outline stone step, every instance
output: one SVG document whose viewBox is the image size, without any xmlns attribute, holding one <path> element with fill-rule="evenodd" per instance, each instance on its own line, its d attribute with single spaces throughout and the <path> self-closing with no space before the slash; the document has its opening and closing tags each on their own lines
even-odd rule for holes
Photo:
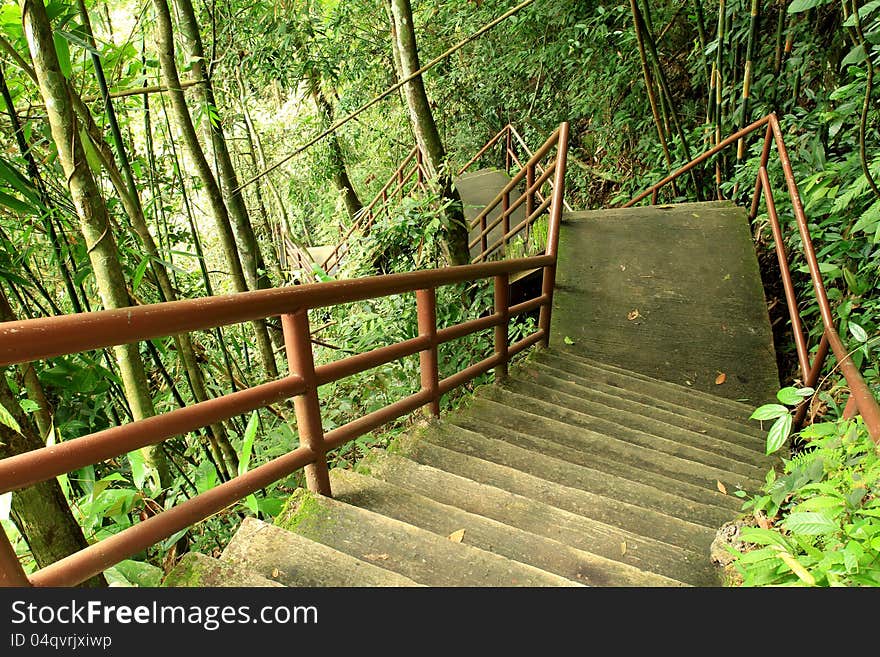
<svg viewBox="0 0 880 657">
<path fill-rule="evenodd" d="M 263 577 L 289 587 L 404 587 L 419 586 L 416 582 L 395 572 L 382 568 L 380 564 L 374 564 L 357 558 L 274 525 L 249 517 L 242 522 L 239 529 L 224 549 L 219 561 L 240 568 L 247 568 Z"/>
<path fill-rule="evenodd" d="M 663 587 L 682 586 L 680 582 L 575 548 L 551 539 L 437 502 L 432 499 L 377 478 L 361 475 L 351 470 L 335 469 L 329 474 L 335 499 L 365 509 L 417 526 L 444 537 L 459 536 L 458 541 L 541 569 L 589 586 Z"/>
<path fill-rule="evenodd" d="M 486 587 L 520 587 L 583 586 L 577 582 L 466 544 L 457 543 L 426 530 L 337 500 L 298 489 L 291 497 L 275 522 L 282 528 L 360 560 L 376 564 L 426 586 L 445 587 L 477 586 Z"/>
<path fill-rule="evenodd" d="M 619 501 L 610 495 L 602 495 L 569 486 L 555 480 L 550 472 L 548 478 L 537 476 L 481 458 L 472 454 L 449 447 L 446 443 L 455 443 L 462 430 L 458 429 L 445 430 L 435 425 L 430 425 L 416 435 L 402 438 L 396 443 L 401 453 L 414 460 L 489 485 L 504 489 L 532 499 L 581 515 L 594 521 L 619 528 L 637 535 L 654 539 L 685 549 L 707 549 L 715 534 L 714 529 L 654 510 Z"/>
<path fill-rule="evenodd" d="M 505 381 L 503 388 L 549 401 L 597 418 L 623 425 L 632 429 L 692 446 L 745 464 L 749 464 L 764 472 L 775 465 L 776 459 L 754 449 L 757 442 L 750 438 L 751 445 L 747 447 L 730 441 L 720 436 L 721 430 L 710 427 L 689 428 L 680 416 L 633 402 L 626 398 L 597 392 L 565 381 L 541 371 L 521 369 Z"/>
<path fill-rule="evenodd" d="M 222 561 L 197 552 L 189 552 L 184 554 L 178 562 L 163 579 L 161 587 L 283 587 L 283 584 L 256 573 L 250 568 L 250 564 L 239 565 Z"/>
<path fill-rule="evenodd" d="M 639 480 L 628 479 L 582 464 L 572 463 L 565 458 L 572 452 L 547 441 L 525 435 L 522 443 L 496 438 L 479 431 L 479 427 L 461 425 L 452 417 L 423 434 L 425 440 L 446 448 L 566 486 L 667 515 L 714 530 L 733 518 L 732 509 L 692 500 L 651 486 Z M 643 479 L 648 479 L 647 473 L 643 473 Z M 515 441 L 520 435 L 510 437 Z"/>
<path fill-rule="evenodd" d="M 539 361 L 546 356 L 569 361 L 571 370 L 585 377 L 589 374 L 603 377 L 603 382 L 623 388 L 628 391 L 640 392 L 648 395 L 732 421 L 746 429 L 752 427 L 751 432 L 757 437 L 761 437 L 765 434 L 756 423 L 750 424 L 748 419 L 756 406 L 717 396 L 683 385 L 654 378 L 644 374 L 591 358 L 582 352 L 556 345 L 546 350 L 537 350 L 533 357 Z"/>
<path fill-rule="evenodd" d="M 553 440 L 573 449 L 614 458 L 624 458 L 627 463 L 692 483 L 714 488 L 719 481 L 732 492 L 737 487 L 747 490 L 758 490 L 765 474 L 758 469 L 685 445 L 639 432 L 608 422 L 603 422 L 569 409 L 491 386 L 480 388 L 480 396 L 459 414 L 496 423 L 507 428 Z"/>
<path fill-rule="evenodd" d="M 469 513 L 485 517 L 521 530 L 558 541 L 574 548 L 695 586 L 713 586 L 718 584 L 717 574 L 709 561 L 708 545 L 701 553 L 678 547 L 649 536 L 641 536 L 559 507 L 563 487 L 523 475 L 510 479 L 491 476 L 492 464 L 423 442 L 416 442 L 407 445 L 401 453 L 392 453 L 376 450 L 363 460 L 364 471 L 370 475 Z"/>
<path fill-rule="evenodd" d="M 564 443 L 515 430 L 490 421 L 485 421 L 469 416 L 457 416 L 446 421 L 484 436 L 535 451 L 562 461 L 596 470 L 602 473 L 654 488 L 699 504 L 717 508 L 717 512 L 729 515 L 730 511 L 739 512 L 743 501 L 730 494 L 722 493 L 718 487 L 718 481 L 702 483 L 672 477 L 657 470 L 655 463 L 649 462 L 632 463 L 627 460 L 626 455 L 613 452 L 609 455 L 589 452 L 581 449 L 573 449 Z M 644 450 L 639 450 L 638 456 L 645 457 Z"/>
<path fill-rule="evenodd" d="M 530 358 L 522 364 L 523 368 L 536 367 L 561 380 L 605 395 L 624 399 L 637 405 L 661 410 L 675 417 L 681 425 L 699 431 L 711 427 L 721 438 L 764 454 L 765 432 L 761 430 L 757 422 L 747 420 L 748 414 L 739 422 L 714 414 L 710 411 L 685 405 L 681 400 L 675 402 L 637 390 L 633 381 L 623 381 L 606 371 L 582 364 L 549 350 L 536 350 Z"/>
</svg>

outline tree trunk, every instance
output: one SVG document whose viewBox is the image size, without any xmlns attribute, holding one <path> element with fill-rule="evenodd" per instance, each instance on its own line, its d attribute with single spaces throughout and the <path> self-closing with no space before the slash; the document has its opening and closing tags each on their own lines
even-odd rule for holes
<svg viewBox="0 0 880 657">
<path fill-rule="evenodd" d="M 463 216 L 460 199 L 453 186 L 446 162 L 446 155 L 424 87 L 422 76 L 418 76 L 404 86 L 409 115 L 418 146 L 422 150 L 426 167 L 430 177 L 437 182 L 444 199 L 453 200 L 447 211 L 447 234 L 444 246 L 449 263 L 455 265 L 469 263 L 468 242 L 468 230 Z M 393 47 L 397 50 L 396 60 L 400 62 L 400 74 L 403 79 L 411 75 L 420 68 L 410 0 L 390 0 L 391 6 Z"/>
<path fill-rule="evenodd" d="M 225 137 L 210 77 L 206 69 L 204 48 L 191 0 L 174 0 L 179 13 L 180 30 L 184 47 L 191 66 L 193 79 L 204 81 L 193 89 L 198 100 L 210 113 L 206 112 L 206 119 L 202 123 L 208 133 L 216 160 L 223 195 L 237 240 L 244 274 L 249 288 L 253 290 L 271 287 L 264 262 L 241 191 L 236 191 L 239 185 Z"/>
<path fill-rule="evenodd" d="M 342 196 L 348 216 L 353 220 L 362 209 L 363 205 L 356 192 L 348 174 L 341 147 L 335 133 L 330 133 L 327 144 L 329 152 L 332 177 L 335 186 Z M 308 83 L 310 91 L 323 125 L 327 128 L 333 124 L 333 108 L 321 91 L 317 80 L 311 78 Z"/>
<path fill-rule="evenodd" d="M 164 83 L 168 89 L 174 120 L 183 137 L 186 148 L 201 180 L 209 200 L 226 260 L 230 270 L 230 277 L 236 292 L 244 292 L 249 289 L 226 204 L 218 184 L 199 142 L 180 84 L 175 57 L 173 34 L 170 11 L 166 0 L 153 0 L 157 21 L 156 31 L 158 52 Z M 264 321 L 253 322 L 260 357 L 267 375 L 275 379 L 278 375 L 272 344 Z"/>
<path fill-rule="evenodd" d="M 61 71 L 54 45 L 51 27 L 42 0 L 21 0 L 23 24 L 53 137 L 78 217 L 100 296 L 106 309 L 129 307 L 129 296 L 111 229 L 106 206 L 87 163 L 79 134 L 66 80 Z M 136 420 L 152 416 L 154 411 L 145 370 L 136 344 L 118 346 L 114 349 L 127 399 Z M 157 485 L 163 489 L 169 482 L 168 464 L 159 445 L 141 451 Z"/>
</svg>

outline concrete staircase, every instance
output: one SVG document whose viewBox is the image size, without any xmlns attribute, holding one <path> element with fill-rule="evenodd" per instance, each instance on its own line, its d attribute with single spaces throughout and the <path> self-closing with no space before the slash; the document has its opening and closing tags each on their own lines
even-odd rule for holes
<svg viewBox="0 0 880 657">
<path fill-rule="evenodd" d="M 385 450 L 375 450 L 352 470 L 332 470 L 333 500 L 298 489 L 274 525 L 248 518 L 217 560 L 190 553 L 166 579 L 165 586 L 555 586 L 618 586 L 659 587 L 720 585 L 719 575 L 709 559 L 709 547 L 720 525 L 736 517 L 742 503 L 735 490 L 755 491 L 774 462 L 763 454 L 762 432 L 747 420 L 752 407 L 595 361 L 564 348 L 539 349 L 513 369 L 505 384 L 480 387 L 467 406 L 438 419 L 417 424 Z"/>
</svg>

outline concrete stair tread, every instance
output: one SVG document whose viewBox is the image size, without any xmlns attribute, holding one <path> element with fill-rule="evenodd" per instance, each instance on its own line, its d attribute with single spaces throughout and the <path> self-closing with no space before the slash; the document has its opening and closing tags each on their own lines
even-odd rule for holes
<svg viewBox="0 0 880 657">
<path fill-rule="evenodd" d="M 490 476 L 486 481 L 470 478 L 486 463 L 427 443 L 420 443 L 416 452 L 409 446 L 401 453 L 374 452 L 363 460 L 363 472 L 375 477 L 469 513 L 485 517 L 521 530 L 558 541 L 582 551 L 617 561 L 691 585 L 714 585 L 717 581 L 716 573 L 709 562 L 708 544 L 702 549 L 687 549 L 610 525 L 521 493 L 526 491 L 516 486 L 500 487 L 500 482 Z M 449 467 L 449 463 L 468 461 L 477 467 L 461 471 Z M 562 488 L 549 482 L 538 482 L 549 494 Z M 442 469 L 432 454 L 446 460 Z"/>
<path fill-rule="evenodd" d="M 566 382 L 579 386 L 586 393 L 595 393 L 603 398 L 612 396 L 675 415 L 689 426 L 701 427 L 710 426 L 726 439 L 763 453 L 765 434 L 756 421 L 746 421 L 747 415 L 738 421 L 721 416 L 709 410 L 698 408 L 696 404 L 689 406 L 687 402 L 692 401 L 685 390 L 677 399 L 667 393 L 667 400 L 651 392 L 648 386 L 639 391 L 633 384 L 634 380 L 626 381 L 610 372 L 578 362 L 559 353 L 554 349 L 536 350 L 521 364 L 521 368 L 537 368 Z"/>
<path fill-rule="evenodd" d="M 618 381 L 622 381 L 626 389 L 644 387 L 652 391 L 653 395 L 665 400 L 672 400 L 692 408 L 704 410 L 714 415 L 741 423 L 747 419 L 755 408 L 752 404 L 718 396 L 681 384 L 660 379 L 607 362 L 592 358 L 581 351 L 558 345 L 553 345 L 543 353 L 568 359 L 574 364 L 602 372 Z M 537 359 L 541 359 L 543 355 L 536 351 L 532 356 Z M 760 430 L 755 428 L 756 435 L 760 435 Z"/>
<path fill-rule="evenodd" d="M 709 426 L 697 427 L 687 427 L 679 416 L 625 400 L 620 397 L 585 391 L 581 387 L 551 376 L 546 373 L 523 367 L 503 383 L 504 389 L 528 395 L 533 392 L 535 396 L 579 412 L 662 438 L 686 444 L 764 470 L 776 464 L 777 459 L 755 448 L 759 444 L 757 440 L 748 439 L 752 445 L 746 446 L 726 440 L 718 431 Z"/>
<path fill-rule="evenodd" d="M 458 541 L 480 548 L 590 586 L 664 587 L 681 586 L 680 582 L 657 574 L 646 572 L 632 566 L 583 551 L 552 539 L 537 535 L 491 519 L 464 511 L 400 487 L 378 478 L 363 475 L 351 470 L 335 469 L 329 474 L 336 499 L 422 528 L 447 538 L 458 536 Z"/>
<path fill-rule="evenodd" d="M 462 435 L 459 429 L 441 433 L 436 426 L 429 426 L 414 436 L 402 437 L 394 444 L 399 453 L 415 461 L 500 489 L 577 514 L 594 522 L 617 528 L 635 535 L 663 542 L 686 550 L 708 548 L 715 532 L 706 526 L 660 511 L 620 501 L 610 495 L 604 495 L 567 485 L 552 478 L 538 476 L 485 459 L 468 452 L 447 445 Z"/>
<path fill-rule="evenodd" d="M 283 584 L 263 576 L 253 571 L 250 564 L 235 564 L 222 561 L 197 552 L 189 552 L 184 554 L 178 562 L 164 577 L 161 586 L 168 587 L 283 587 Z"/>
<path fill-rule="evenodd" d="M 709 491 L 712 495 L 703 495 L 704 501 L 697 501 L 650 485 L 648 473 L 644 472 L 632 478 L 626 478 L 594 468 L 587 458 L 584 463 L 576 463 L 564 458 L 571 454 L 570 450 L 554 449 L 555 443 L 522 434 L 512 435 L 504 439 L 483 431 L 485 424 L 451 419 L 440 424 L 433 431 L 422 433 L 423 440 L 439 446 L 519 471 L 544 480 L 671 516 L 692 523 L 715 529 L 732 518 L 732 509 L 739 509 L 739 502 L 725 506 L 718 504 L 719 491 Z"/>
<path fill-rule="evenodd" d="M 662 471 L 663 459 L 658 463 L 629 460 L 626 449 L 606 455 L 581 449 L 571 449 L 566 442 L 560 442 L 544 437 L 538 438 L 530 434 L 471 416 L 462 416 L 446 419 L 449 423 L 493 440 L 505 441 L 519 447 L 536 451 L 545 456 L 600 472 L 605 475 L 645 485 L 699 505 L 695 508 L 709 507 L 705 515 L 698 513 L 696 518 L 709 518 L 716 514 L 722 514 L 725 522 L 731 512 L 738 512 L 742 507 L 742 502 L 735 497 L 721 493 L 718 488 L 718 480 L 704 482 L 684 471 L 680 473 L 681 478 L 675 478 Z M 721 482 L 726 487 L 730 482 Z M 643 457 L 644 449 L 639 452 Z M 605 437 L 599 436 L 600 441 Z"/>
<path fill-rule="evenodd" d="M 275 522 L 282 528 L 360 560 L 381 564 L 381 568 L 392 571 L 426 586 L 443 587 L 455 586 L 514 587 L 584 586 L 577 582 L 466 544 L 458 544 L 419 527 L 298 488 Z"/>
<path fill-rule="evenodd" d="M 241 567 L 245 566 L 267 579 L 273 580 L 290 587 L 396 587 L 419 586 L 416 582 L 373 563 L 359 559 L 269 523 L 248 516 L 227 545 L 220 558 L 222 562 Z"/>
<path fill-rule="evenodd" d="M 690 482 L 713 486 L 718 479 L 728 486 L 754 490 L 761 486 L 764 473 L 755 467 L 742 464 L 707 451 L 640 432 L 544 401 L 491 386 L 485 386 L 478 391 L 479 395 L 461 414 L 473 417 L 483 417 L 504 427 L 522 431 L 527 426 L 529 431 L 564 444 L 573 449 L 581 449 L 587 452 L 625 457 L 630 462 Z"/>
</svg>

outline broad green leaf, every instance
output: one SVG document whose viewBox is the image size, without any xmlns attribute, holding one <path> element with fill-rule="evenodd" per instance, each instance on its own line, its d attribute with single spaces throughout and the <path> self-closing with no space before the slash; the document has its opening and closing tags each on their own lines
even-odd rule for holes
<svg viewBox="0 0 880 657">
<path fill-rule="evenodd" d="M 760 545 L 776 545 L 790 551 L 791 547 L 781 534 L 775 531 L 758 527 L 743 527 L 740 533 L 740 537 L 743 541 Z"/>
<path fill-rule="evenodd" d="M 822 511 L 832 509 L 843 509 L 845 501 L 837 497 L 829 496 L 818 496 L 809 499 L 796 506 L 793 512 Z"/>
<path fill-rule="evenodd" d="M 865 56 L 865 51 L 863 45 L 859 44 L 851 49 L 841 62 L 840 67 L 843 68 L 849 65 L 858 63 L 864 60 Z"/>
<path fill-rule="evenodd" d="M 24 412 L 28 413 L 32 413 L 40 409 L 39 403 L 29 399 L 24 399 L 19 402 L 21 407 Z"/>
<path fill-rule="evenodd" d="M 776 419 L 784 415 L 788 415 L 790 411 L 787 407 L 777 404 L 767 404 L 759 407 L 753 412 L 749 419 L 764 420 Z"/>
<path fill-rule="evenodd" d="M 21 434 L 21 429 L 17 421 L 4 405 L 0 403 L 0 423 L 10 428 L 17 433 Z"/>
<path fill-rule="evenodd" d="M 770 454 L 778 450 L 785 442 L 789 435 L 793 420 L 791 414 L 787 414 L 778 418 L 768 432 L 766 447 L 766 453 Z"/>
<path fill-rule="evenodd" d="M 199 494 L 211 489 L 216 485 L 218 480 L 216 468 L 210 461 L 206 460 L 199 465 L 196 472 L 195 485 Z"/>
<path fill-rule="evenodd" d="M 809 586 L 815 586 L 816 582 L 814 577 L 807 570 L 795 557 L 788 553 L 780 550 L 778 554 L 779 559 L 789 567 L 799 579 Z"/>
<path fill-rule="evenodd" d="M 136 450 L 128 453 L 127 457 L 131 468 L 133 483 L 138 490 L 142 490 L 145 482 L 148 476 L 148 471 L 143 454 L 139 451 Z"/>
<path fill-rule="evenodd" d="M 783 404 L 790 406 L 796 405 L 802 401 L 802 398 L 795 387 L 784 387 L 777 392 L 777 399 Z"/>
<path fill-rule="evenodd" d="M 238 475 L 244 474 L 248 469 L 254 441 L 259 423 L 259 416 L 258 411 L 254 411 L 252 414 L 244 434 L 241 453 L 239 460 Z"/>
<path fill-rule="evenodd" d="M 826 514 L 819 512 L 801 512 L 797 513 L 790 513 L 781 523 L 793 533 L 808 536 L 814 536 L 832 533 L 840 530 L 840 525 L 831 517 Z"/>
<path fill-rule="evenodd" d="M 868 336 L 865 330 L 859 325 L 851 321 L 848 323 L 849 331 L 857 341 L 862 343 L 867 342 Z"/>
</svg>

